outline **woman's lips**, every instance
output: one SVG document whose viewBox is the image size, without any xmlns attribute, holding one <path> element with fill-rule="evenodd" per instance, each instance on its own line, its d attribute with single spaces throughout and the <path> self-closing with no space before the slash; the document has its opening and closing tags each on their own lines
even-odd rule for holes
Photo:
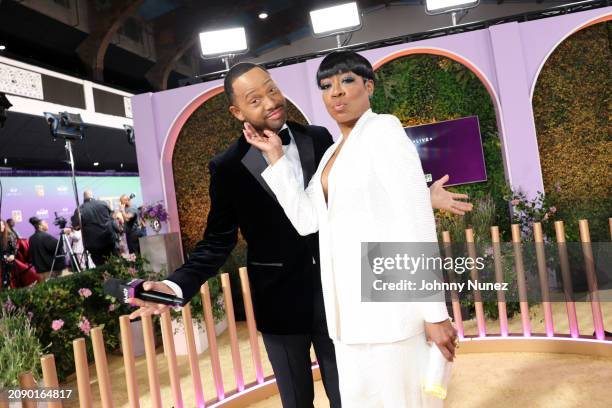
<svg viewBox="0 0 612 408">
<path fill-rule="evenodd" d="M 341 112 L 345 110 L 346 106 L 346 104 L 342 103 L 340 103 L 335 105 L 334 104 L 333 108 L 335 112 Z"/>
<path fill-rule="evenodd" d="M 284 108 L 278 108 L 268 115 L 268 118 L 271 119 L 279 119 L 282 117 L 283 109 Z"/>
</svg>

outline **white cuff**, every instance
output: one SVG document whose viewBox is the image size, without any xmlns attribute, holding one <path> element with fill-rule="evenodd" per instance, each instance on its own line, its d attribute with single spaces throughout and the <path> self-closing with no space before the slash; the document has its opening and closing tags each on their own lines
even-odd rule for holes
<svg viewBox="0 0 612 408">
<path fill-rule="evenodd" d="M 273 165 L 269 165 L 261 174 L 262 178 L 269 184 L 273 181 L 275 177 L 278 177 L 278 173 L 283 174 L 283 172 L 291 171 L 291 164 L 288 159 L 286 155 L 282 155 L 281 158 L 276 161 Z"/>
<path fill-rule="evenodd" d="M 176 284 L 176 283 L 169 280 L 164 280 L 161 282 L 165 284 L 172 289 L 174 292 L 175 296 L 182 298 L 183 298 L 183 294 L 182 290 L 179 285 Z"/>
<path fill-rule="evenodd" d="M 421 302 L 422 307 L 423 319 L 429 323 L 436 323 L 441 322 L 447 320 L 449 316 L 445 302 Z"/>
</svg>

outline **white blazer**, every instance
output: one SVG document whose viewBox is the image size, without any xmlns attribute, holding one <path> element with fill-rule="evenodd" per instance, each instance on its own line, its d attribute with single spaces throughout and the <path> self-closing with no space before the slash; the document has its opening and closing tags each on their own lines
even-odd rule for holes
<svg viewBox="0 0 612 408">
<path fill-rule="evenodd" d="M 388 343 L 402 340 L 424 331 L 424 321 L 439 322 L 449 318 L 444 302 L 405 302 L 401 303 L 361 302 L 361 242 L 437 242 L 435 224 L 429 192 L 416 148 L 406 134 L 399 120 L 393 115 L 376 114 L 369 110 L 362 115 L 349 135 L 328 176 L 328 203 L 326 204 L 321 182 L 321 174 L 331 156 L 342 141 L 342 136 L 326 151 L 306 190 L 301 189 L 285 156 L 264 171 L 262 176 L 273 192 L 297 231 L 303 236 L 319 231 L 321 277 L 326 315 L 330 337 L 345 344 Z"/>
</svg>

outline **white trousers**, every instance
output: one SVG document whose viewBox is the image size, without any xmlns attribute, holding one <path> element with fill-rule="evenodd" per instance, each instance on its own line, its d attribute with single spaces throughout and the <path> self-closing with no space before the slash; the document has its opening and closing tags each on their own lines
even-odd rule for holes
<svg viewBox="0 0 612 408">
<path fill-rule="evenodd" d="M 337 361 L 341 399 L 343 408 L 437 408 L 443 407 L 443 401 L 422 392 L 422 381 L 426 370 L 430 347 L 426 342 L 425 334 L 421 333 L 404 340 L 393 343 L 371 344 L 344 344 L 340 342 L 334 342 Z"/>
</svg>

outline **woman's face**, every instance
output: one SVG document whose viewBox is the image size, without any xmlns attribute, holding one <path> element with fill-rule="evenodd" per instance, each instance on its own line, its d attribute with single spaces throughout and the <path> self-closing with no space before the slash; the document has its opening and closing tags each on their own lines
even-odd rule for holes
<svg viewBox="0 0 612 408">
<path fill-rule="evenodd" d="M 4 221 L 0 221 L 0 233 L 4 232 L 5 228 L 5 224 Z"/>
<path fill-rule="evenodd" d="M 370 103 L 369 99 L 374 90 L 374 85 L 372 80 L 366 79 L 352 72 L 348 72 L 335 75 L 321 80 L 319 85 L 322 91 L 322 95 L 324 103 L 328 112 L 337 123 L 342 126 L 352 128 L 357 121 L 370 107 Z"/>
</svg>

